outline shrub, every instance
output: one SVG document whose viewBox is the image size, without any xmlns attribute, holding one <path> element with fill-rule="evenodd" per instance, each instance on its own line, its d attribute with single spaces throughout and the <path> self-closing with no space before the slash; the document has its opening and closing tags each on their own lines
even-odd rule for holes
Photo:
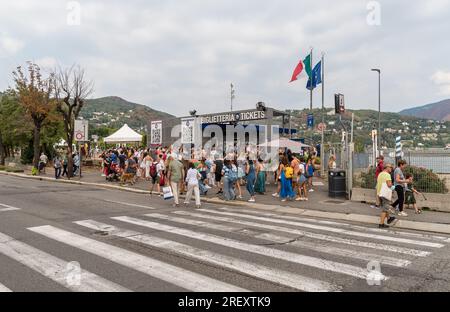
<svg viewBox="0 0 450 312">
<path fill-rule="evenodd" d="M 13 168 L 6 168 L 6 172 L 19 173 L 23 173 L 24 171 L 23 169 Z"/>
<path fill-rule="evenodd" d="M 0 170 L 2 171 L 6 169 L 6 167 L 2 165 L 0 165 Z"/>
<path fill-rule="evenodd" d="M 441 179 L 431 170 L 424 168 L 413 166 L 407 166 L 405 170 L 404 169 L 404 174 L 409 173 L 414 177 L 413 185 L 419 192 L 432 193 L 449 193 L 445 183 L 445 179 Z M 376 184 L 375 177 L 375 168 L 370 168 L 368 172 L 364 173 L 365 172 L 361 173 L 361 187 L 364 188 L 374 189 Z"/>
</svg>

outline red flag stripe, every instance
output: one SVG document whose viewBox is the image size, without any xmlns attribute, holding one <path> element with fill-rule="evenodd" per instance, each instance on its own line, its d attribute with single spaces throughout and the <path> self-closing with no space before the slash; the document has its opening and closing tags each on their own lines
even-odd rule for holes
<svg viewBox="0 0 450 312">
<path fill-rule="evenodd" d="M 292 82 L 296 80 L 297 80 L 298 75 L 303 71 L 303 63 L 304 62 L 300 61 L 294 70 L 292 77 L 290 82 Z"/>
</svg>

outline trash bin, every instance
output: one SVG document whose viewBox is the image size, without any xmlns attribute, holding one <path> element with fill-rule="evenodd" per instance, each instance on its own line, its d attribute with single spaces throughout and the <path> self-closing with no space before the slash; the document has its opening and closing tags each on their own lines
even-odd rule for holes
<svg viewBox="0 0 450 312">
<path fill-rule="evenodd" d="M 345 170 L 335 169 L 337 170 L 330 170 L 328 174 L 328 179 L 329 197 L 346 197 L 346 174 Z"/>
</svg>

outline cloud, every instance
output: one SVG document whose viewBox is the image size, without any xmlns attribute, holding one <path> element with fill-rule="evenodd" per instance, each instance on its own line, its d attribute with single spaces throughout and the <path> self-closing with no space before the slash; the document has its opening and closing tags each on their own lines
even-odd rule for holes
<svg viewBox="0 0 450 312">
<path fill-rule="evenodd" d="M 0 57 L 5 57 L 16 54 L 18 52 L 25 46 L 24 42 L 18 39 L 5 34 L 0 33 Z"/>
<path fill-rule="evenodd" d="M 441 71 L 436 71 L 431 78 L 431 79 L 435 85 L 436 84 L 439 88 L 441 94 L 445 96 L 450 96 L 450 70 L 449 72 Z"/>
</svg>

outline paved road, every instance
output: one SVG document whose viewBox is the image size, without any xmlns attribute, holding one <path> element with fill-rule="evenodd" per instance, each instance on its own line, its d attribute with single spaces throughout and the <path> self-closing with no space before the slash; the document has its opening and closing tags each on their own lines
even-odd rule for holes
<svg viewBox="0 0 450 312">
<path fill-rule="evenodd" d="M 329 220 L 260 211 L 256 209 L 205 204 L 200 210 L 189 207 L 174 208 L 160 198 L 119 191 L 0 176 L 0 287 L 1 291 L 252 291 L 450 291 L 450 238 L 442 235 L 398 230 L 385 231 L 362 224 L 337 222 Z"/>
</svg>

